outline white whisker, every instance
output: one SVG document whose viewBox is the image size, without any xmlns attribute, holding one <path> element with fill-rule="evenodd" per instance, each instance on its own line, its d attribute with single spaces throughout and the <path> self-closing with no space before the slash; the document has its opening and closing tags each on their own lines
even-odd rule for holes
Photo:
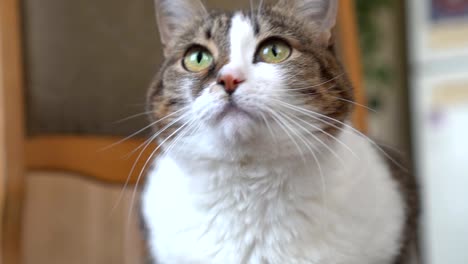
<svg viewBox="0 0 468 264">
<path fill-rule="evenodd" d="M 180 140 L 181 139 L 186 136 L 186 135 L 194 125 L 194 122 L 195 124 L 197 120 L 190 120 L 186 128 L 181 131 L 174 139 L 168 147 L 164 149 L 164 152 L 167 154 L 171 152 L 175 146 Z"/>
<path fill-rule="evenodd" d="M 365 105 L 358 103 L 354 101 L 345 99 L 343 98 L 332 96 L 330 97 L 333 97 L 339 100 L 353 104 L 357 106 L 363 107 L 364 108 L 374 113 L 378 113 L 377 112 L 376 110 L 369 107 Z"/>
<path fill-rule="evenodd" d="M 153 112 L 154 111 L 146 111 L 148 112 L 144 112 L 132 115 L 127 117 L 113 122 L 113 124 L 119 124 L 135 118 L 143 116 L 147 116 L 149 114 Z"/>
<path fill-rule="evenodd" d="M 141 170 L 136 181 L 133 191 L 130 203 L 130 208 L 129 213 L 127 219 L 127 223 L 131 222 L 130 221 L 130 218 L 133 212 L 133 207 L 139 183 L 143 174 L 144 174 L 148 165 L 153 159 L 154 156 L 162 146 L 176 134 L 186 126 L 190 121 L 187 121 L 187 122 L 177 129 L 167 137 L 153 150 L 151 154 L 146 161 Z"/>
<path fill-rule="evenodd" d="M 164 117 L 158 120 L 153 122 L 145 127 L 141 129 L 127 137 L 116 142 L 110 145 L 99 150 L 100 151 L 105 151 L 114 147 L 122 143 L 139 134 L 145 130 L 150 128 L 162 121 L 183 111 L 187 109 L 189 107 L 185 107 Z"/>
<path fill-rule="evenodd" d="M 324 222 L 324 212 L 327 207 L 328 209 L 328 204 L 326 196 L 327 196 L 325 177 L 324 178 L 323 170 L 317 155 L 314 150 L 313 146 L 304 136 L 297 132 L 298 131 L 293 130 L 291 126 L 287 126 L 291 128 L 293 133 L 303 142 L 306 147 L 310 152 L 317 166 L 319 173 L 321 184 L 321 190 L 322 204 L 323 206 L 320 211 L 320 223 L 322 230 L 322 231 L 325 235 L 326 228 L 326 224 Z M 286 117 L 284 113 L 279 112 L 277 113 Z"/>
<path fill-rule="evenodd" d="M 196 125 L 195 126 L 196 122 L 194 122 L 191 126 L 187 127 L 183 132 L 184 135 L 178 140 L 179 141 L 183 138 L 185 137 L 186 138 L 191 136 L 199 130 L 200 124 Z M 171 152 L 173 152 L 173 153 L 170 155 L 175 156 L 179 155 L 180 151 L 184 148 L 187 143 L 187 142 L 182 141 L 182 145 L 177 147 L 174 152 L 174 150 L 172 149 L 176 147 L 175 146 L 171 148 L 170 150 L 165 150 L 165 153 L 168 154 Z M 177 144 L 181 144 L 178 142 L 177 142 Z"/>
<path fill-rule="evenodd" d="M 272 116 L 272 117 L 283 130 L 286 134 L 291 140 L 298 150 L 298 152 L 301 156 L 302 160 L 303 158 L 304 163 L 306 163 L 305 155 L 304 154 L 302 150 L 302 149 L 294 138 L 290 133 L 290 128 L 288 128 L 287 124 L 282 120 L 281 116 L 280 116 L 273 111 L 271 109 L 270 113 Z"/>
<path fill-rule="evenodd" d="M 277 101 L 290 106 L 293 108 L 300 109 L 310 114 L 310 118 L 311 117 L 319 121 L 327 124 L 333 127 L 338 128 L 342 131 L 346 132 L 347 131 L 322 119 L 323 118 L 331 121 L 341 125 L 351 130 L 351 132 L 355 133 L 363 138 L 367 141 L 383 154 L 386 157 L 401 169 L 407 173 L 408 169 L 403 166 L 387 153 L 376 143 L 368 137 L 358 130 L 351 126 L 343 122 L 325 115 L 303 108 L 292 105 L 276 99 L 271 99 Z"/>
<path fill-rule="evenodd" d="M 352 149 L 339 139 L 331 134 L 320 128 L 319 127 L 309 123 L 297 117 L 296 118 L 301 121 L 324 134 L 335 140 L 348 150 L 353 156 L 359 159 L 359 157 Z M 283 105 L 283 107 L 285 107 L 291 110 L 298 112 L 307 116 L 311 117 L 310 115 L 302 110 L 298 109 L 294 109 L 297 108 L 294 106 L 281 101 L 279 103 Z M 341 128 L 336 126 L 335 128 L 342 130 Z M 315 116 L 311 118 L 313 118 L 316 120 Z"/>
<path fill-rule="evenodd" d="M 301 88 L 288 89 L 289 91 L 293 91 L 302 90 L 313 88 L 327 84 L 335 80 L 336 80 L 344 75 L 344 73 L 342 73 L 328 80 L 318 84 Z"/>
<path fill-rule="evenodd" d="M 278 141 L 275 135 L 274 134 L 273 130 L 270 125 L 267 118 L 266 118 L 265 114 L 263 114 L 260 110 L 259 113 L 261 115 L 261 119 L 262 118 L 264 123 L 267 127 L 267 129 L 268 129 L 271 136 L 275 143 L 275 147 L 278 143 Z"/>
<path fill-rule="evenodd" d="M 184 114 L 178 118 L 174 120 L 156 133 L 149 138 L 151 139 L 144 141 L 146 142 L 143 149 L 140 152 L 132 166 L 128 176 L 121 190 L 118 198 L 116 202 L 111 211 L 111 215 L 113 213 L 118 206 L 123 198 L 124 192 L 128 186 L 132 177 L 133 174 L 140 159 L 145 151 L 154 140 L 162 133 L 167 130 L 167 129 L 181 120 L 186 117 L 187 114 Z M 137 149 L 141 148 L 141 144 Z"/>
<path fill-rule="evenodd" d="M 311 136 L 317 141 L 321 144 L 333 155 L 334 155 L 337 160 L 344 166 L 345 166 L 345 164 L 342 158 L 329 146 L 322 141 L 319 137 L 315 135 L 300 124 L 287 115 L 288 114 L 283 113 L 282 115 L 286 118 L 292 123 L 294 124 L 306 133 Z"/>
</svg>

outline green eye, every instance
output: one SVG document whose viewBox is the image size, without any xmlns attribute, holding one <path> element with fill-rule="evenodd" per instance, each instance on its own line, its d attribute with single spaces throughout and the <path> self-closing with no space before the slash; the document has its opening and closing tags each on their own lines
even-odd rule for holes
<svg viewBox="0 0 468 264">
<path fill-rule="evenodd" d="M 289 45 L 285 42 L 281 40 L 270 40 L 272 41 L 268 41 L 261 46 L 259 50 L 258 59 L 259 61 L 267 63 L 274 64 L 280 63 L 288 59 L 292 51 Z"/>
<path fill-rule="evenodd" d="M 197 47 L 190 49 L 186 54 L 183 60 L 183 64 L 185 68 L 189 71 L 194 72 L 200 72 L 209 68 L 213 63 L 213 57 L 210 52 L 209 52 L 205 49 L 201 47 Z"/>
</svg>

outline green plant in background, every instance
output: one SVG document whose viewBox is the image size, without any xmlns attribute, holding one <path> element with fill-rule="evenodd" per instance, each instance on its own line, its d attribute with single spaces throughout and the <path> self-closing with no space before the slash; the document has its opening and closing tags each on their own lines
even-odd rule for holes
<svg viewBox="0 0 468 264">
<path fill-rule="evenodd" d="M 372 87 L 371 89 L 384 89 L 392 85 L 394 74 L 392 67 L 388 62 L 384 61 L 378 57 L 381 48 L 382 42 L 386 40 L 385 33 L 379 27 L 379 23 L 377 23 L 378 14 L 384 9 L 391 9 L 390 11 L 394 10 L 394 0 L 356 0 L 357 17 L 360 33 L 360 43 L 362 51 L 366 83 L 370 83 Z M 381 103 L 377 95 L 379 91 L 375 91 L 369 95 L 369 106 L 375 109 L 379 109 L 381 107 Z"/>
</svg>

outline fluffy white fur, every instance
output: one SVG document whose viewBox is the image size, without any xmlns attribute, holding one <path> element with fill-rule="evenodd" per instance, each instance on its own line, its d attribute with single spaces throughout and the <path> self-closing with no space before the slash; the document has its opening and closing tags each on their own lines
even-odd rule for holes
<svg viewBox="0 0 468 264">
<path fill-rule="evenodd" d="M 368 142 L 348 130 L 339 137 L 346 144 L 360 157 L 355 157 L 339 145 L 335 145 L 335 151 L 343 158 L 344 166 L 328 155 L 319 160 L 323 171 L 323 180 L 311 156 L 309 163 L 304 163 L 293 147 L 283 152 L 284 156 L 249 160 L 238 162 L 235 156 L 230 159 L 225 157 L 218 159 L 209 157 L 210 148 L 217 148 L 207 139 L 199 139 L 203 155 L 199 155 L 197 150 L 187 148 L 187 153 L 178 157 L 164 156 L 157 160 L 154 171 L 149 175 L 143 198 L 143 212 L 148 225 L 151 251 L 163 263 L 271 263 L 323 263 L 362 264 L 389 263 L 399 250 L 399 237 L 404 218 L 403 203 L 397 190 L 396 184 L 391 178 L 385 165 Z"/>
<path fill-rule="evenodd" d="M 197 132 L 179 140 L 172 150 L 155 160 L 154 169 L 149 173 L 142 199 L 142 209 L 149 231 L 150 250 L 160 263 L 173 264 L 197 263 L 230 264 L 246 263 L 257 264 L 311 263 L 330 264 L 390 264 L 400 247 L 400 237 L 405 216 L 403 201 L 385 163 L 370 142 L 346 127 L 335 141 L 322 138 L 323 145 L 309 134 L 299 130 L 294 131 L 296 140 L 292 140 L 281 125 L 271 121 L 271 126 L 261 125 L 254 120 L 261 117 L 261 111 L 269 113 L 276 108 L 272 95 L 281 97 L 286 90 L 282 88 L 282 75 L 280 66 L 262 63 L 252 64 L 251 59 L 255 50 L 253 31 L 248 19 L 238 14 L 232 19 L 231 36 L 231 63 L 224 67 L 241 67 L 248 79 L 234 93 L 237 104 L 247 113 L 230 112 L 220 121 L 215 121 L 225 104 L 225 93 L 214 85 L 208 87 L 193 103 L 186 122 L 193 121 L 199 126 Z"/>
</svg>

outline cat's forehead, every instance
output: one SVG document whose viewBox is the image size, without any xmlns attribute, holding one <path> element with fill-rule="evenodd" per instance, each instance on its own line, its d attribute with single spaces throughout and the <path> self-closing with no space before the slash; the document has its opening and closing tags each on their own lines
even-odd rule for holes
<svg viewBox="0 0 468 264">
<path fill-rule="evenodd" d="M 199 44 L 205 46 L 214 47 L 221 53 L 228 52 L 231 46 L 237 42 L 244 45 L 248 41 L 258 42 L 271 36 L 282 37 L 296 40 L 303 43 L 310 43 L 313 35 L 310 31 L 306 32 L 303 24 L 290 17 L 271 10 L 264 10 L 261 12 L 246 12 L 242 11 L 230 12 L 221 12 L 213 11 L 207 16 L 199 19 L 191 25 L 179 39 L 176 45 L 181 51 L 193 44 Z"/>
</svg>

